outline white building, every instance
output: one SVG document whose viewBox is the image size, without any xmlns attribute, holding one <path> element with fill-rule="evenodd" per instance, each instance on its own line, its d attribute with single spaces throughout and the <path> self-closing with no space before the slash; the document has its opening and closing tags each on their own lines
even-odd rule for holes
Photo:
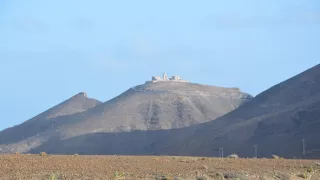
<svg viewBox="0 0 320 180">
<path fill-rule="evenodd" d="M 169 79 L 172 80 L 173 80 L 177 81 L 182 80 L 180 76 L 173 76 Z"/>
<path fill-rule="evenodd" d="M 163 77 L 157 76 L 152 76 L 152 77 L 151 81 L 146 81 L 147 85 L 149 83 L 164 82 L 189 82 L 185 80 L 184 80 L 179 76 L 173 76 L 170 78 L 169 79 L 166 73 L 165 74 L 164 72 Z"/>
</svg>

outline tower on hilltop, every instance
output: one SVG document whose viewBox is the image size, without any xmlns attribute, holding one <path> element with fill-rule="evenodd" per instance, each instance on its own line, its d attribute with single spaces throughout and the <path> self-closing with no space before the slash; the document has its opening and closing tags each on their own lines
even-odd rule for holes
<svg viewBox="0 0 320 180">
<path fill-rule="evenodd" d="M 157 76 L 152 76 L 152 77 L 151 81 L 146 81 L 146 84 L 160 82 L 189 82 L 180 78 L 182 77 L 178 76 L 173 76 L 170 78 L 168 78 L 168 76 L 166 72 L 164 72 L 163 75 L 163 77 Z"/>
<path fill-rule="evenodd" d="M 165 71 L 163 75 L 163 80 L 169 80 Z"/>
</svg>

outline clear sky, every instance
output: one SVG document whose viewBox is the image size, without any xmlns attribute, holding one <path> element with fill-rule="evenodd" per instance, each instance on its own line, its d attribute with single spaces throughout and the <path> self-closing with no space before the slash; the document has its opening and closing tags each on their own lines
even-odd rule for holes
<svg viewBox="0 0 320 180">
<path fill-rule="evenodd" d="M 243 91 L 254 95 L 320 62 L 320 0 L 267 0 L 263 1 L 253 0 L 163 0 L 159 1 L 145 0 L 56 0 L 52 1 L 38 0 L 0 0 L 0 113 L 0 130 L 20 123 L 44 111 L 81 91 L 86 91 L 89 97 L 105 101 L 121 93 L 130 87 L 143 83 L 153 75 L 160 75 L 165 71 L 170 75 L 177 74 L 190 81 L 205 84 L 229 87 L 238 87 Z"/>
</svg>

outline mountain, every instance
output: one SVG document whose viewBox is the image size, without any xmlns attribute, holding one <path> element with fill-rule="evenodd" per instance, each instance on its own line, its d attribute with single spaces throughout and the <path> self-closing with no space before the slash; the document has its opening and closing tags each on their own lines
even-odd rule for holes
<svg viewBox="0 0 320 180">
<path fill-rule="evenodd" d="M 179 147 L 186 147 L 186 154 L 205 155 L 211 156 L 218 155 L 218 148 L 224 148 L 225 154 L 237 153 L 241 156 L 250 157 L 254 156 L 254 150 L 253 145 L 257 144 L 257 151 L 259 156 L 266 157 L 270 157 L 274 154 L 289 158 L 297 157 L 316 158 L 320 157 L 320 83 L 320 65 L 316 65 L 310 69 L 303 72 L 279 84 L 274 86 L 258 95 L 254 99 L 235 110 L 216 120 L 206 123 L 194 129 L 193 134 L 190 138 L 180 143 L 176 142 Z M 302 157 L 302 139 L 304 139 L 306 155 Z"/>
<path fill-rule="evenodd" d="M 155 155 L 159 155 L 163 154 L 170 155 L 219 156 L 219 148 L 223 148 L 225 156 L 235 152 L 242 157 L 253 157 L 254 153 L 253 145 L 257 145 L 258 157 L 271 157 L 273 154 L 288 158 L 320 158 L 320 83 L 320 64 L 309 69 L 285 81 L 274 86 L 258 95 L 250 101 L 244 104 L 235 110 L 215 120 L 178 129 L 157 130 L 149 131 L 117 132 L 118 133 L 102 132 L 95 132 L 64 139 L 53 139 L 30 151 L 35 152 L 43 151 L 62 154 L 66 153 L 97 154 Z M 304 139 L 305 145 L 305 155 L 302 155 L 302 139 Z"/>
<path fill-rule="evenodd" d="M 5 145 L 12 144 L 20 142 L 25 142 L 30 138 L 38 136 L 39 137 L 42 133 L 53 129 L 52 124 L 57 121 L 62 120 L 66 117 L 70 116 L 87 111 L 87 110 L 95 107 L 101 103 L 101 102 L 87 97 L 86 93 L 82 92 L 67 100 L 31 119 L 19 125 L 14 126 L 6 129 L 0 132 L 0 150 L 4 152 L 8 152 L 8 149 L 2 146 Z"/>
<path fill-rule="evenodd" d="M 87 111 L 80 115 L 69 119 L 69 124 L 59 130 L 65 137 L 69 137 L 96 132 L 128 132 L 136 130 L 155 130 L 181 128 L 215 119 L 235 109 L 241 105 L 249 101 L 252 97 L 236 88 L 225 88 L 189 83 L 165 82 L 159 82 L 155 83 L 139 85 L 129 89 L 120 95 L 91 110 Z"/>
<path fill-rule="evenodd" d="M 79 102 L 87 102 L 86 96 L 76 96 L 38 116 L 20 125 L 5 130 L 0 133 L 0 148 L 2 148 L 2 152 L 26 152 L 41 145 L 46 142 L 64 139 L 95 133 L 111 133 L 139 131 L 140 130 L 146 131 L 182 128 L 216 119 L 250 101 L 253 98 L 249 94 L 241 92 L 238 88 L 227 88 L 196 84 L 185 82 L 174 82 L 169 81 L 165 82 L 148 83 L 133 87 L 116 97 L 104 103 L 92 103 L 84 107 Z M 73 112 L 72 110 L 78 110 Z"/>
</svg>

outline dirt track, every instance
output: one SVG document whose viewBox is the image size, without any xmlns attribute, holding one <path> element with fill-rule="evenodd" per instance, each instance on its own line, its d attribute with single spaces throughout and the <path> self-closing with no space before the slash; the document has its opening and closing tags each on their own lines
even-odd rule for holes
<svg viewBox="0 0 320 180">
<path fill-rule="evenodd" d="M 256 179 L 260 180 L 283 179 L 304 179 L 297 176 L 307 174 L 313 180 L 320 180 L 320 164 L 315 160 L 308 160 L 254 159 L 226 159 L 212 158 L 190 157 L 169 157 L 165 156 L 159 157 L 117 156 L 56 156 L 50 155 L 46 156 L 34 155 L 17 155 L 0 155 L 0 179 L 19 179 L 23 180 L 40 179 L 50 179 L 50 176 L 54 176 L 58 179 L 114 179 L 115 173 L 119 172 L 118 178 L 123 173 L 125 179 L 190 179 L 219 179 L 219 176 L 226 176 L 227 178 L 236 177 L 240 179 Z M 312 166 L 312 172 L 308 173 L 309 168 L 309 172 Z"/>
</svg>

